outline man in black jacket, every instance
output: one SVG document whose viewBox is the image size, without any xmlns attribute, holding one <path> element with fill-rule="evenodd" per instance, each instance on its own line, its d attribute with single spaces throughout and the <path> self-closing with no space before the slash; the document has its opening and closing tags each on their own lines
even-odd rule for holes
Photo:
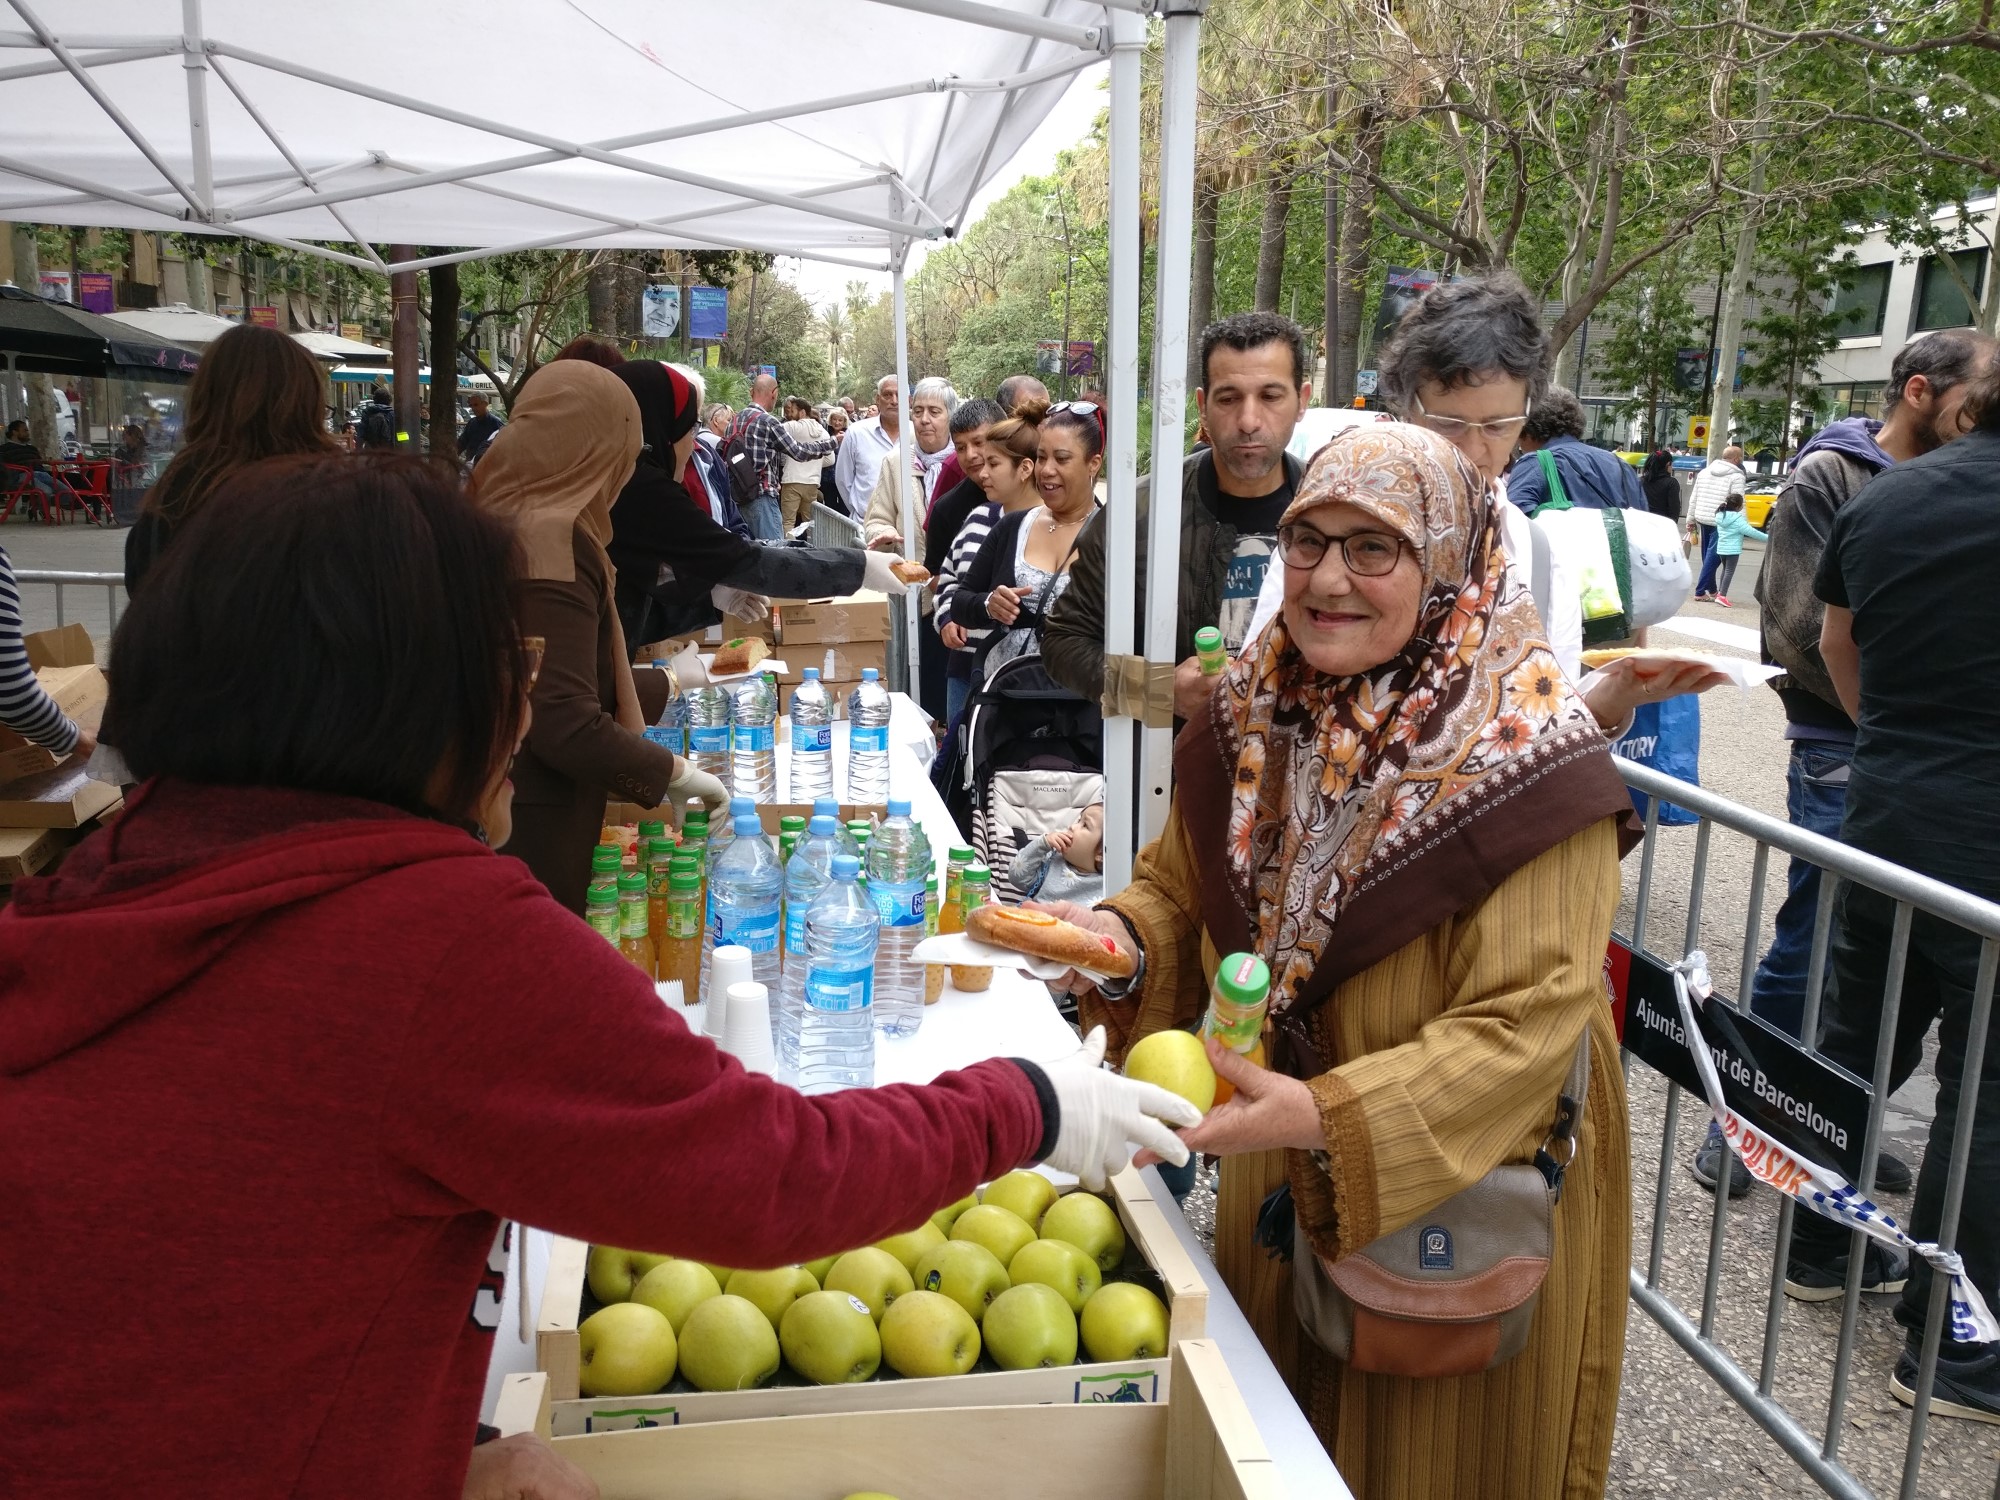
<svg viewBox="0 0 2000 1500">
<path fill-rule="evenodd" d="M 1225 317 L 1204 330 L 1201 339 L 1202 385 L 1195 395 L 1211 444 L 1184 463 L 1176 648 L 1175 716 L 1188 718 L 1207 700 L 1214 681 L 1202 676 L 1192 640 L 1198 629 L 1217 626 L 1231 655 L 1242 647 L 1274 549 L 1277 526 L 1302 476 L 1303 466 L 1285 451 L 1309 396 L 1303 331 L 1292 321 L 1268 312 Z M 1069 584 L 1052 609 L 1042 636 L 1044 664 L 1058 683 L 1096 703 L 1104 686 L 1106 532 L 1102 509 L 1082 530 Z M 1141 622 L 1145 613 L 1148 480 L 1142 478 L 1138 492 L 1137 608 Z"/>
</svg>

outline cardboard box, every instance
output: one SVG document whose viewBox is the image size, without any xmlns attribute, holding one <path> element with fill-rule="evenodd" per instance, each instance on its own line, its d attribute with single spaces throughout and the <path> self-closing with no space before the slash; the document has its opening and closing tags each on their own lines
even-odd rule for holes
<svg viewBox="0 0 2000 1500">
<path fill-rule="evenodd" d="M 875 1486 L 899 1495 L 978 1495 L 984 1500 L 1279 1500 L 1286 1490 L 1217 1344 L 1199 1338 L 1174 1345 L 1170 1360 L 1172 1395 L 1165 1403 L 932 1408 L 790 1416 L 765 1420 L 657 1425 L 643 1430 L 553 1437 L 556 1452 L 588 1473 L 608 1500 L 733 1500 L 744 1494 L 830 1496 Z M 494 1418 L 503 1433 L 550 1432 L 554 1424 L 545 1374 L 506 1376 Z"/>
<path fill-rule="evenodd" d="M 79 623 L 72 623 L 61 628 L 24 635 L 23 642 L 32 668 L 88 666 L 96 664 L 94 644 L 85 627 Z"/>
<path fill-rule="evenodd" d="M 748 620 L 725 614 L 720 627 L 711 627 L 709 638 L 718 641 L 725 641 L 742 637 L 756 637 L 775 644 L 780 639 L 777 616 L 775 612 L 759 620 Z"/>
<path fill-rule="evenodd" d="M 56 768 L 0 786 L 0 828 L 76 828 L 112 810 L 122 799 L 120 788 L 88 777 L 83 762 L 73 757 Z"/>
<path fill-rule="evenodd" d="M 1167 1358 L 1018 1371 L 980 1370 L 957 1377 L 903 1379 L 892 1376 L 848 1385 L 776 1384 L 749 1392 L 670 1391 L 650 1396 L 581 1398 L 577 1328 L 596 1306 L 584 1283 L 588 1245 L 560 1238 L 552 1246 L 536 1332 L 537 1367 L 549 1375 L 555 1432 L 564 1436 L 640 1427 L 770 1417 L 942 1407 L 1147 1404 L 1164 1400 L 1170 1383 Z M 1169 1346 L 1204 1333 L 1207 1287 L 1136 1170 L 1128 1169 L 1112 1181 L 1111 1200 L 1127 1232 L 1128 1256 L 1122 1276 L 1152 1285 L 1169 1307 Z M 797 1378 L 782 1370 L 780 1380 Z"/>
<path fill-rule="evenodd" d="M 50 862 L 68 844 L 68 835 L 63 831 L 47 828 L 30 829 L 0 829 L 0 885 L 11 885 L 14 881 L 34 874 Z"/>
<path fill-rule="evenodd" d="M 787 669 L 778 674 L 781 687 L 798 685 L 805 667 L 820 670 L 822 681 L 830 687 L 841 686 L 841 700 L 861 679 L 863 669 L 872 668 L 886 676 L 887 641 L 861 641 L 807 646 L 789 645 L 781 651 Z M 829 672 L 829 656 L 832 660 Z"/>
<path fill-rule="evenodd" d="M 782 601 L 777 605 L 780 624 L 778 639 L 785 645 L 836 644 L 855 642 L 885 642 L 889 639 L 890 607 L 887 595 L 864 591 L 846 599 L 819 601 Z"/>
<path fill-rule="evenodd" d="M 93 730 L 97 729 L 109 688 L 101 671 L 86 660 L 82 665 L 39 665 L 35 673 L 44 689 L 68 717 Z M 36 745 L 13 731 L 0 726 L 0 786 L 53 769 L 59 761 L 55 754 Z M 42 637 L 67 635 L 68 631 L 39 633 Z M 82 638 L 86 650 L 89 644 L 87 633 Z"/>
</svg>

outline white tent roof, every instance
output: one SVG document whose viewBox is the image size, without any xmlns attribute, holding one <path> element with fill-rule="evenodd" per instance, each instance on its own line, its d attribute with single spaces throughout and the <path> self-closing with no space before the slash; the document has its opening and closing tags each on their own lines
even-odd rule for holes
<svg viewBox="0 0 2000 1500">
<path fill-rule="evenodd" d="M 936 238 L 958 229 L 978 188 L 1026 139 L 1077 70 L 1102 56 L 1105 5 L 1069 0 L 736 0 L 723 6 L 638 0 L 488 0 L 476 7 L 410 3 L 374 13 L 260 0 L 12 0 L 26 26 L 0 34 L 0 219 L 239 234 L 272 240 L 527 248 L 538 245 L 743 247 L 884 267 L 909 237 Z"/>
<path fill-rule="evenodd" d="M 300 331 L 290 335 L 316 358 L 336 363 L 342 363 L 352 359 L 372 359 L 387 361 L 393 358 L 392 350 L 364 342 L 318 331 Z"/>
<path fill-rule="evenodd" d="M 105 315 L 156 337 L 169 339 L 184 345 L 197 347 L 209 343 L 236 326 L 235 321 L 201 312 L 184 304 L 170 304 L 154 308 L 113 312 Z"/>
</svg>

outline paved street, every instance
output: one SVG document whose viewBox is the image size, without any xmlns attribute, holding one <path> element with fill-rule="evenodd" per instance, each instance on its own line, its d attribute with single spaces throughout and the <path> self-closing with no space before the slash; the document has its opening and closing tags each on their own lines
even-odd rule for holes
<svg viewBox="0 0 2000 1500">
<path fill-rule="evenodd" d="M 1738 1500 L 1819 1493 L 1781 1451 L 1636 1307 L 1632 1312 L 1611 1493 L 1623 1497 L 1682 1495 Z M 1782 711 L 1770 691 L 1723 688 L 1702 699 L 1702 783 L 1732 800 L 1783 818 L 1785 761 Z M 1840 1457 L 1880 1497 L 1897 1493 L 1908 1413 L 1887 1394 L 1886 1376 L 1901 1336 L 1883 1300 L 1862 1309 L 1857 1359 L 1840 1438 Z M 1718 1340 L 1755 1375 L 1763 1334 L 1776 1210 L 1775 1196 L 1761 1188 L 1732 1208 L 1717 1319 Z M 1684 1170 L 1703 1126 L 1698 1111 L 1684 1098 L 1670 1161 L 1663 1285 L 1691 1317 L 1699 1313 L 1710 1231 L 1710 1197 Z M 1739 993 L 1754 851 L 1746 839 L 1720 830 L 1713 834 L 1699 932 L 1721 990 Z M 1809 1431 L 1823 1429 L 1840 1304 L 1786 1304 L 1776 1391 Z M 1929 1500 L 1964 1500 L 1994 1494 L 2000 1428 L 1935 1421 L 1918 1494 Z M 0 533 L 18 570 L 120 571 L 124 531 L 9 524 Z M 1655 631 L 1655 644 L 1690 644 L 1755 659 L 1757 614 L 1753 593 L 1762 550 L 1754 542 L 1746 553 L 1730 609 L 1692 603 L 1670 630 Z M 1647 1069 L 1631 1073 L 1634 1132 L 1634 1263 L 1644 1268 L 1652 1223 L 1666 1089 Z M 1668 957 L 1682 953 L 1695 829 L 1663 830 L 1648 923 L 1647 945 Z M 1921 1157 L 1935 1090 L 1926 1069 L 1891 1103 L 1888 1146 L 1913 1164 Z M 106 603 L 99 589 L 75 589 L 65 610 L 105 640 Z M 1783 885 L 1783 860 L 1773 859 L 1751 964 L 1766 942 Z M 52 588 L 24 587 L 28 629 L 56 624 Z M 1619 922 L 1628 927 L 1639 861 L 1626 861 L 1626 902 Z M 1210 1207 L 1198 1197 L 1189 1210 L 1200 1223 Z M 1907 1197 L 1884 1199 L 1895 1212 L 1908 1214 Z"/>
</svg>

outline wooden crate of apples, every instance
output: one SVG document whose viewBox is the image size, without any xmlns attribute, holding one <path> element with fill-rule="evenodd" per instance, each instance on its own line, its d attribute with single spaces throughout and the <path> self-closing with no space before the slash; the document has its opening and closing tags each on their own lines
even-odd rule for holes
<svg viewBox="0 0 2000 1500">
<path fill-rule="evenodd" d="M 1021 1171 L 1004 1176 L 908 1233 L 803 1266 L 745 1270 L 558 1239 L 552 1250 L 537 1337 L 537 1364 L 548 1376 L 558 1435 L 759 1416 L 940 1406 L 1149 1402 L 1163 1396 L 1171 1344 L 1204 1331 L 1206 1287 L 1136 1171 L 1119 1174 L 1108 1196 L 1058 1189 L 1040 1173 Z"/>
<path fill-rule="evenodd" d="M 1092 1411 L 1072 1405 L 957 1406 L 797 1415 L 552 1437 L 556 1450 L 595 1480 L 603 1500 L 967 1500 L 1279 1500 L 1287 1492 L 1216 1344 L 1200 1338 L 1173 1345 L 1171 1395 L 1161 1402 L 1111 1405 Z M 493 1419 L 503 1432 L 552 1431 L 547 1376 L 540 1372 L 506 1377 Z"/>
</svg>

